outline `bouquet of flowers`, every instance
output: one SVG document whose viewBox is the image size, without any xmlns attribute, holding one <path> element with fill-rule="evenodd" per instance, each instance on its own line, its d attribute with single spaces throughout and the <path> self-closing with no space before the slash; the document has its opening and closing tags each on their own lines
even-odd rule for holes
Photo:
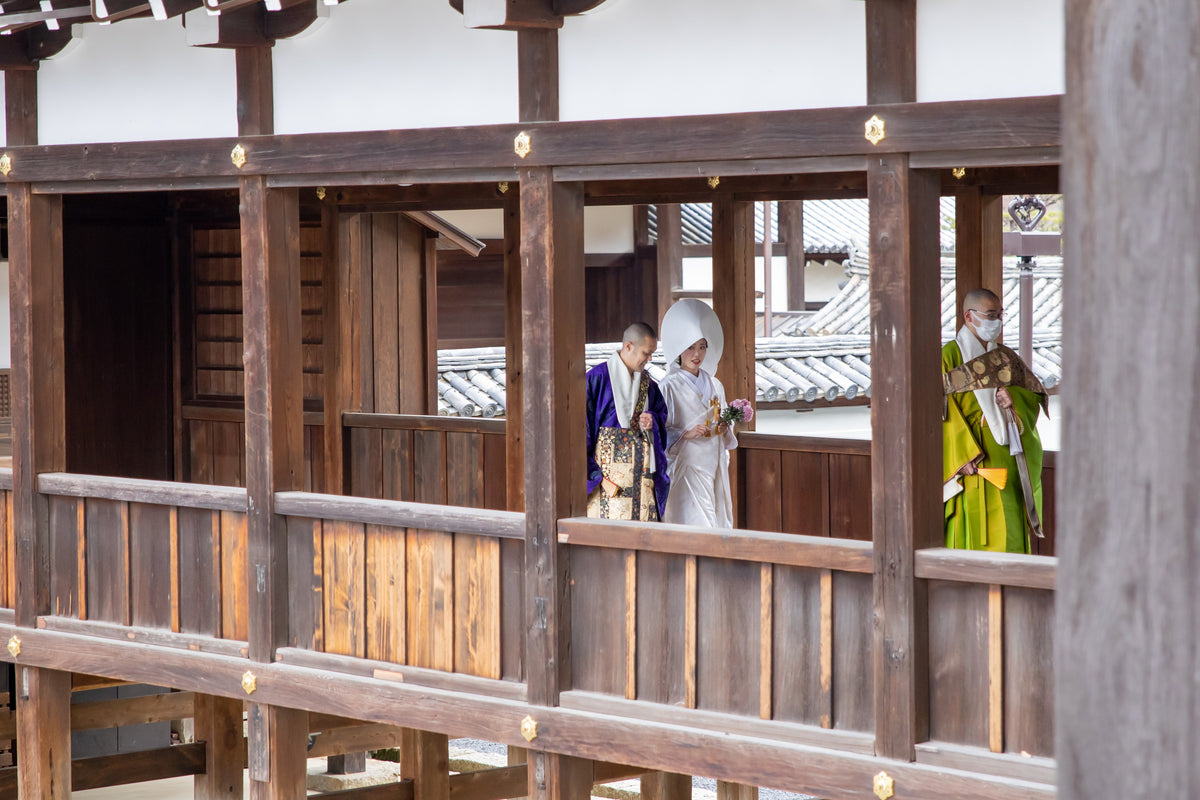
<svg viewBox="0 0 1200 800">
<path fill-rule="evenodd" d="M 721 411 L 719 418 L 719 422 L 731 424 L 747 422 L 753 419 L 754 415 L 754 411 L 749 401 L 745 399 L 734 399 L 726 408 Z"/>
</svg>

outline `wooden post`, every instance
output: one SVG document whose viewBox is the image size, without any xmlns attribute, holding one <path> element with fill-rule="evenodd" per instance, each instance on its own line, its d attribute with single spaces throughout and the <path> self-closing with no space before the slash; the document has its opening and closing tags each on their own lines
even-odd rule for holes
<svg viewBox="0 0 1200 800">
<path fill-rule="evenodd" d="M 449 796 L 449 763 L 448 736 L 411 729 L 404 729 L 401 740 L 401 777 L 413 780 L 413 800 L 446 800 Z"/>
<path fill-rule="evenodd" d="M 728 194 L 721 194 L 713 203 L 713 308 L 722 325 L 725 339 L 724 353 L 716 374 L 723 384 L 728 399 L 743 398 L 755 403 L 755 303 L 754 206 L 752 202 L 733 201 Z M 744 430 L 754 430 L 752 422 L 739 427 Z"/>
<path fill-rule="evenodd" d="M 273 68 L 271 43 L 251 46 L 236 47 L 237 115 L 239 136 L 258 135 L 269 135 L 274 133 L 273 107 Z"/>
<path fill-rule="evenodd" d="M 4 71 L 5 89 L 6 144 L 11 147 L 37 144 L 38 118 L 37 72 L 36 67 L 31 69 L 10 69 Z"/>
<path fill-rule="evenodd" d="M 656 250 L 657 256 L 657 304 L 658 316 L 654 323 L 656 327 L 674 301 L 674 291 L 682 286 L 682 258 L 683 246 L 682 237 L 681 206 L 677 204 L 658 204 L 656 208 L 657 230 Z"/>
<path fill-rule="evenodd" d="M 796 200 L 778 202 L 779 222 L 779 237 L 785 245 L 788 309 L 802 311 L 806 309 L 805 285 L 805 272 L 806 260 L 804 246 L 803 201 Z"/>
<path fill-rule="evenodd" d="M 584 436 L 585 425 L 584 336 L 582 308 L 584 303 L 583 194 L 581 185 L 555 183 L 550 169 L 536 168 L 521 171 L 522 334 L 526 383 L 523 399 L 525 456 L 526 540 L 526 667 L 529 702 L 542 705 L 557 705 L 560 692 L 571 685 L 570 650 L 571 626 L 568 551 L 557 543 L 557 519 L 585 513 Z M 529 752 L 529 797 L 534 798 L 586 798 L 591 794 L 591 762 L 538 751 Z"/>
<path fill-rule="evenodd" d="M 1003 297 L 1002 259 L 1003 253 L 1002 218 L 1003 210 L 1001 195 L 983 195 L 979 186 L 960 186 L 956 192 L 956 231 L 955 254 L 956 276 L 956 330 L 963 325 L 963 300 L 968 292 L 977 288 L 986 288 Z"/>
<path fill-rule="evenodd" d="M 510 185 L 509 195 L 504 207 L 504 263 L 505 303 L 506 391 L 506 492 L 508 510 L 524 511 L 525 504 L 524 497 L 525 485 L 524 462 L 522 380 L 523 373 L 522 354 L 521 245 L 520 199 L 517 188 Z"/>
<path fill-rule="evenodd" d="M 194 797 L 198 800 L 240 800 L 243 796 L 243 775 L 246 758 L 246 746 L 243 731 L 243 701 L 216 696 L 197 694 L 194 701 L 195 739 L 206 743 L 205 756 L 205 772 L 194 777 Z"/>
<path fill-rule="evenodd" d="M 263 177 L 251 176 L 240 180 L 241 205 L 246 401 L 246 448 L 249 656 L 254 661 L 269 662 L 288 635 L 288 577 L 286 525 L 274 510 L 275 492 L 301 489 L 304 475 L 303 406 L 300 312 L 299 202 L 297 189 L 269 189 Z M 260 800 L 305 796 L 307 714 L 290 709 L 253 704 L 248 707 L 248 756 L 251 797 Z"/>
<path fill-rule="evenodd" d="M 940 309 L 938 181 L 935 173 L 910 170 L 906 154 L 872 157 L 868 163 L 871 239 L 872 404 L 872 474 L 874 563 L 874 673 L 876 754 L 911 761 L 915 743 L 924 739 L 928 728 L 927 621 L 924 586 L 914 578 L 914 549 L 938 545 L 943 537 L 938 493 L 929 488 L 940 485 Z"/>
<path fill-rule="evenodd" d="M 640 785 L 642 800 L 689 800 L 692 796 L 692 778 L 687 775 L 659 772 L 641 776 Z"/>
<path fill-rule="evenodd" d="M 866 22 L 867 98 L 870 104 L 912 102 L 916 100 L 916 18 L 917 0 L 866 0 Z"/>
<path fill-rule="evenodd" d="M 554 28 L 522 28 L 517 31 L 518 53 L 519 118 L 522 122 L 541 121 L 557 121 L 559 117 L 559 77 L 558 30 Z"/>
<path fill-rule="evenodd" d="M 335 197 L 329 194 L 321 203 L 322 252 L 322 309 L 324 394 L 323 401 L 324 481 L 323 492 L 342 495 L 346 490 L 342 414 L 346 407 L 349 386 L 348 379 L 349 356 L 343 328 L 344 297 L 348 276 L 342 268 L 341 245 L 343 233 Z"/>
<path fill-rule="evenodd" d="M 1200 452 L 1190 420 L 1200 396 L 1197 386 L 1200 276 L 1195 257 L 1200 250 L 1200 199 L 1195 188 L 1200 165 L 1195 132 L 1200 123 L 1200 97 L 1184 76 L 1200 70 L 1200 10 L 1191 0 L 1160 0 L 1131 7 L 1119 0 L 1068 0 L 1066 7 L 1066 93 L 1063 100 L 1064 194 L 1070 198 L 1065 234 L 1064 328 L 1063 441 L 1059 472 L 1058 592 L 1055 601 L 1055 708 L 1058 793 L 1063 800 L 1126 796 L 1187 797 L 1200 792 L 1200 702 L 1195 681 L 1200 641 L 1196 612 L 1196 576 L 1200 570 L 1195 499 L 1200 496 Z M 1128 395 L 1118 387 L 1154 384 L 1154 393 Z M 1152 51 L 1145 34 L 1154 30 Z"/>
<path fill-rule="evenodd" d="M 71 796 L 71 727 L 70 723 L 71 673 L 32 667 L 18 666 L 16 672 L 18 684 L 17 723 L 17 740 L 19 796 L 25 798 L 65 798 Z"/>
</svg>

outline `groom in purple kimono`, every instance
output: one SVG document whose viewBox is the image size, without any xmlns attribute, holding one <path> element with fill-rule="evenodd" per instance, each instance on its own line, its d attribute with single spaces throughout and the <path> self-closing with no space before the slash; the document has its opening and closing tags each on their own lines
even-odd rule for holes
<svg viewBox="0 0 1200 800">
<path fill-rule="evenodd" d="M 666 503 L 669 484 L 665 447 L 666 405 L 658 386 L 644 370 L 657 346 L 657 338 L 653 328 L 644 323 L 633 323 L 624 333 L 621 349 L 587 372 L 588 516 L 597 518 L 657 521 Z"/>
</svg>

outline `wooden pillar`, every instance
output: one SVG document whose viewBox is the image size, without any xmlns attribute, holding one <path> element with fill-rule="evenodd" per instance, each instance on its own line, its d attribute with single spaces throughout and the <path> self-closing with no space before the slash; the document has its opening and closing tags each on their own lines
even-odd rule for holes
<svg viewBox="0 0 1200 800">
<path fill-rule="evenodd" d="M 71 727 L 70 723 L 71 673 L 32 667 L 17 666 L 18 697 L 17 708 L 17 747 L 19 796 L 23 798 L 66 798 L 71 796 Z"/>
<path fill-rule="evenodd" d="M 195 739 L 206 743 L 205 772 L 194 777 L 194 797 L 198 800 L 240 800 L 243 796 L 243 773 L 246 760 L 246 745 L 243 733 L 243 701 L 210 695 L 197 694 L 194 701 Z"/>
<path fill-rule="evenodd" d="M 692 776 L 673 773 L 666 773 L 660 772 L 643 775 L 640 780 L 640 786 L 642 800 L 689 800 L 692 796 Z"/>
<path fill-rule="evenodd" d="M 927 619 L 924 586 L 914 578 L 914 549 L 939 545 L 943 537 L 939 494 L 929 488 L 940 485 L 940 307 L 938 181 L 935 173 L 910 170 L 906 154 L 872 157 L 868 163 L 871 240 L 872 401 L 871 405 L 874 568 L 874 673 L 876 754 L 911 761 L 915 743 L 924 739 L 928 729 Z"/>
<path fill-rule="evenodd" d="M 579 312 L 584 302 L 583 194 L 581 185 L 555 183 L 548 167 L 521 171 L 522 336 L 526 385 L 523 398 L 525 458 L 526 538 L 526 648 L 525 661 L 529 702 L 542 705 L 557 705 L 560 692 L 571 685 L 570 654 L 571 623 L 568 551 L 557 543 L 557 519 L 585 513 L 585 451 L 584 316 Z M 529 796 L 533 798 L 586 798 L 591 794 L 591 762 L 530 750 Z"/>
<path fill-rule="evenodd" d="M 681 206 L 677 204 L 658 204 L 656 208 L 657 230 L 656 250 L 657 258 L 657 320 L 653 323 L 656 327 L 674 301 L 674 291 L 682 287 L 682 258 L 683 246 L 682 237 Z"/>
<path fill-rule="evenodd" d="M 716 374 L 723 384 L 728 399 L 743 398 L 755 403 L 755 301 L 754 206 L 752 202 L 733 201 L 729 195 L 723 193 L 715 199 L 713 205 L 713 308 L 722 325 L 725 339 L 724 353 Z M 754 430 L 752 422 L 739 427 L 744 430 Z"/>
<path fill-rule="evenodd" d="M 401 777 L 413 780 L 413 800 L 446 800 L 449 796 L 449 760 L 448 739 L 446 735 L 405 728 L 401 740 Z"/>
<path fill-rule="evenodd" d="M 274 133 L 273 106 L 273 72 L 271 43 L 234 48 L 236 56 L 237 107 L 238 136 L 257 135 L 269 135 Z"/>
<path fill-rule="evenodd" d="M 805 284 L 805 271 L 806 261 L 804 245 L 803 201 L 778 201 L 779 223 L 779 235 L 785 246 L 788 309 L 802 311 L 806 309 Z"/>
<path fill-rule="evenodd" d="M 916 100 L 916 18 L 917 0 L 866 0 L 866 51 L 868 104 L 912 102 Z"/>
<path fill-rule="evenodd" d="M 301 489 L 304 475 L 303 406 L 300 312 L 299 202 L 297 189 L 269 189 L 263 177 L 251 176 L 240 180 L 246 399 L 247 536 L 249 601 L 249 657 L 254 661 L 271 662 L 276 647 L 285 644 L 288 633 L 288 577 L 286 525 L 274 508 L 275 492 Z M 306 772 L 307 715 L 301 711 L 252 703 L 248 707 L 248 738 L 251 797 L 261 800 L 304 797 Z"/>
<path fill-rule="evenodd" d="M 559 63 L 558 30 L 554 28 L 522 28 L 517 31 L 518 43 L 518 86 L 519 118 L 521 122 L 542 121 L 557 121 L 559 117 Z"/>
<path fill-rule="evenodd" d="M 515 511 L 525 511 L 525 493 L 522 385 L 523 381 L 522 346 L 521 261 L 521 226 L 519 189 L 511 185 L 504 207 L 504 249 L 505 316 L 506 378 L 506 481 L 507 509 Z"/>
<path fill-rule="evenodd" d="M 35 64 L 31 69 L 8 69 L 4 71 L 5 90 L 6 144 L 11 147 L 37 144 L 38 120 L 37 69 Z"/>
<path fill-rule="evenodd" d="M 345 233 L 340 219 L 335 196 L 327 195 L 321 206 L 322 252 L 323 256 L 322 277 L 323 385 L 324 389 L 323 406 L 324 478 L 323 492 L 333 494 L 342 494 L 346 492 L 342 414 L 346 410 L 349 391 L 349 366 L 347 333 L 344 329 L 345 295 L 348 290 L 348 275 L 342 264 L 342 240 Z"/>
<path fill-rule="evenodd" d="M 1198 297 L 1200 293 L 1200 198 L 1198 194 L 1200 101 L 1193 82 L 1180 78 L 1200 71 L 1200 8 L 1190 0 L 1169 0 L 1131 5 L 1115 0 L 1068 0 L 1066 7 L 1066 92 L 1063 102 L 1063 190 L 1066 197 L 1064 308 L 1063 450 L 1060 458 L 1058 572 L 1055 606 L 1055 724 L 1060 798 L 1073 800 L 1103 796 L 1186 797 L 1200 793 L 1200 700 L 1195 677 L 1200 666 L 1200 630 L 1196 609 L 1196 575 L 1200 573 L 1196 505 L 1200 492 L 1200 453 L 1192 420 L 1200 395 L 1195 376 L 1200 369 Z M 1154 386 L 1153 392 L 1125 392 L 1123 386 Z"/>
<path fill-rule="evenodd" d="M 955 253 L 956 275 L 956 330 L 963 325 L 962 305 L 966 294 L 975 288 L 986 288 L 1003 297 L 1002 259 L 1003 253 L 1002 216 L 1003 212 L 1002 196 L 982 193 L 980 187 L 967 185 L 956 190 L 956 234 Z"/>
</svg>

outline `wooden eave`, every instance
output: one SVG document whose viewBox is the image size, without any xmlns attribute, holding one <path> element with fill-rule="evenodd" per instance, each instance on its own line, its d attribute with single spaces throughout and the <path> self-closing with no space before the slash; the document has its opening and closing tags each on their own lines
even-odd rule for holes
<svg viewBox="0 0 1200 800">
<path fill-rule="evenodd" d="M 921 168 L 1015 164 L 1057 164 L 1061 145 L 1061 95 L 975 101 L 895 104 L 840 108 L 620 120 L 490 125 L 486 126 L 79 145 L 26 146 L 7 149 L 12 166 L 7 182 L 191 182 L 254 175 L 267 176 L 270 185 L 366 185 L 451 179 L 460 183 L 513 179 L 522 168 L 555 167 L 555 180 L 678 178 L 679 165 L 721 162 L 726 171 L 741 164 L 759 175 L 830 171 L 828 162 L 815 162 L 806 170 L 804 160 L 908 152 Z M 864 138 L 864 124 L 873 114 L 886 120 L 886 137 L 875 146 Z M 514 153 L 514 140 L 522 131 L 530 138 L 531 150 L 524 159 Z M 240 169 L 232 163 L 230 152 L 240 143 L 247 159 Z"/>
</svg>

